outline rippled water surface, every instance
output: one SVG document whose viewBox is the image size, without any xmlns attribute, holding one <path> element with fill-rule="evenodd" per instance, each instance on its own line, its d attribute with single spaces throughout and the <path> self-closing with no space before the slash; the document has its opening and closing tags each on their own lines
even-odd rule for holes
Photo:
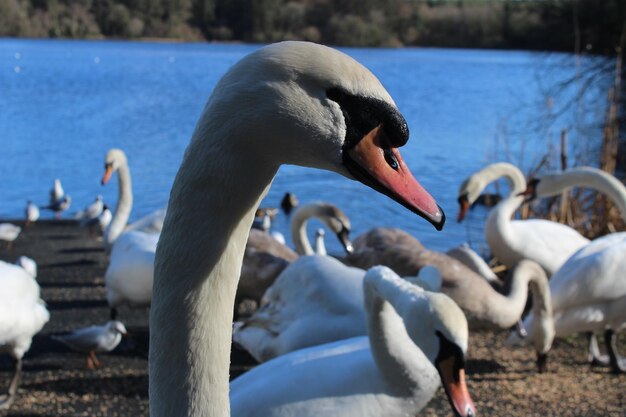
<svg viewBox="0 0 626 417">
<path fill-rule="evenodd" d="M 100 41 L 0 40 L 0 218 L 21 217 L 27 198 L 45 205 L 54 178 L 60 178 L 73 201 L 72 211 L 83 208 L 100 192 L 113 207 L 117 196 L 117 181 L 105 187 L 100 186 L 104 155 L 109 148 L 118 147 L 126 150 L 131 168 L 135 201 L 131 220 L 165 206 L 173 178 L 203 105 L 220 76 L 236 61 L 260 46 L 242 45 L 140 43 Z M 430 247 L 442 250 L 471 239 L 481 239 L 479 227 L 456 224 L 456 195 L 459 185 L 466 176 L 489 161 L 506 158 L 496 153 L 505 149 L 496 139 L 504 136 L 517 151 L 532 132 L 527 123 L 545 110 L 533 106 L 542 100 L 541 83 L 550 83 L 538 76 L 547 58 L 540 55 L 522 52 L 421 49 L 343 49 L 377 74 L 408 121 L 412 138 L 402 151 L 405 160 L 418 179 L 438 200 L 449 219 L 443 232 L 437 232 L 428 224 L 395 203 L 360 184 L 327 172 L 291 166 L 282 167 L 263 205 L 276 206 L 286 191 L 294 192 L 302 202 L 324 200 L 338 204 L 351 219 L 355 236 L 375 226 L 395 226 L 407 230 Z M 283 216 L 276 221 L 276 229 L 287 233 L 287 220 Z M 336 252 L 339 246 L 327 234 L 327 246 Z"/>
</svg>

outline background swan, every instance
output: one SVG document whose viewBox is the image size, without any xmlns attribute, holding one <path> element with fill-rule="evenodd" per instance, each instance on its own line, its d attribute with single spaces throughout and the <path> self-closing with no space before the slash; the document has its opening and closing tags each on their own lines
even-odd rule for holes
<svg viewBox="0 0 626 417">
<path fill-rule="evenodd" d="M 626 372 L 626 362 L 619 355 L 616 348 L 615 332 L 620 331 L 626 322 L 626 284 L 619 271 L 626 266 L 626 231 L 608 235 L 594 240 L 573 255 L 555 274 L 549 283 L 554 303 L 557 336 L 563 336 L 579 331 L 590 332 L 590 360 L 597 362 L 607 362 L 614 372 Z M 603 171 L 589 167 L 578 167 L 563 172 L 542 175 L 530 182 L 524 194 L 532 198 L 556 195 L 572 187 L 588 187 L 605 194 L 615 203 L 622 217 L 626 222 L 626 187 L 615 177 Z M 605 359 L 600 357 L 595 339 L 592 335 L 594 330 L 605 330 L 605 342 L 609 356 Z M 524 322 L 534 326 L 536 318 L 531 315 Z M 517 338 L 511 338 L 512 343 Z"/>
<path fill-rule="evenodd" d="M 105 171 L 101 181 L 102 185 L 106 185 L 110 179 L 113 173 L 117 172 L 118 176 L 118 200 L 113 217 L 105 233 L 104 240 L 105 245 L 109 251 L 117 238 L 125 231 L 135 231 L 149 233 L 160 233 L 165 215 L 165 209 L 158 210 L 136 221 L 136 222 L 128 226 L 128 221 L 131 213 L 133 201 L 132 187 L 130 171 L 126 155 L 122 150 L 114 148 L 109 150 L 105 157 Z"/>
<path fill-rule="evenodd" d="M 9 353 L 15 359 L 15 373 L 10 383 L 6 397 L 0 399 L 0 410 L 10 407 L 15 398 L 19 382 L 23 356 L 29 349 L 34 335 L 38 333 L 48 321 L 50 316 L 40 295 L 40 289 L 34 277 L 20 266 L 15 265 L 0 261 L 0 351 Z"/>
<path fill-rule="evenodd" d="M 446 219 L 435 201 L 416 181 L 403 161 L 397 148 L 408 141 L 408 127 L 389 95 L 373 74 L 345 54 L 323 46 L 300 42 L 284 42 L 261 48 L 239 61 L 219 81 L 203 111 L 172 187 L 167 214 L 157 250 L 151 315 L 150 350 L 150 416 L 229 416 L 228 378 L 233 306 L 245 246 L 256 209 L 266 193 L 280 165 L 287 163 L 327 169 L 358 180 L 384 193 L 425 218 L 440 229 Z"/>
<path fill-rule="evenodd" d="M 463 219 L 470 205 L 477 199 L 484 188 L 490 183 L 502 177 L 508 180 L 510 187 L 510 194 L 496 205 L 489 213 L 485 226 L 485 236 L 492 253 L 501 262 L 510 268 L 523 259 L 529 259 L 535 261 L 545 269 L 549 277 L 577 250 L 587 244 L 589 240 L 573 229 L 560 223 L 539 219 L 515 220 L 511 219 L 524 200 L 519 194 L 526 190 L 526 182 L 524 176 L 514 165 L 507 163 L 494 163 L 476 172 L 463 182 L 458 192 L 460 205 L 459 222 Z"/>
<path fill-rule="evenodd" d="M 286 269 L 264 295 L 259 310 L 234 331 L 233 339 L 256 359 L 262 362 L 295 350 L 366 334 L 366 324 L 363 301 L 359 292 L 366 271 L 344 265 L 336 259 L 317 256 L 299 258 Z M 521 266 L 517 266 L 512 274 L 509 293 L 505 295 L 494 290 L 487 280 L 474 272 L 458 261 L 444 254 L 424 249 L 413 256 L 414 266 L 420 273 L 416 278 L 405 278 L 433 291 L 442 292 L 452 298 L 464 312 L 472 328 L 508 329 L 521 319 L 528 296 L 529 288 L 542 305 L 548 305 L 550 296 L 545 273 L 537 270 L 537 264 L 527 261 Z M 430 266 L 437 269 L 436 276 L 428 276 Z"/>
<path fill-rule="evenodd" d="M 614 345 L 614 332 L 618 332 L 626 326 L 626 281 L 623 276 L 626 266 L 626 232 L 612 234 L 596 239 L 573 255 L 553 276 L 549 283 L 553 302 L 555 337 L 562 337 L 578 332 L 599 331 L 609 330 L 607 347 L 611 361 L 611 366 L 614 372 L 626 372 L 626 363 L 619 357 Z M 531 332 L 538 326 L 536 316 L 531 313 L 524 321 L 524 325 Z M 512 343 L 520 341 L 513 335 L 509 338 Z"/>
<path fill-rule="evenodd" d="M 241 274 L 237 290 L 237 301 L 246 298 L 260 301 L 267 288 L 271 286 L 282 271 L 300 255 L 310 255 L 314 253 L 306 231 L 308 221 L 312 218 L 317 218 L 336 234 L 340 242 L 346 250 L 351 249 L 351 243 L 349 239 L 350 223 L 346 215 L 337 207 L 331 204 L 323 202 L 314 202 L 299 207 L 293 215 L 291 222 L 292 238 L 296 248 L 295 252 L 286 245 L 282 244 L 267 233 L 256 229 L 251 229 L 246 246 Z"/>
<path fill-rule="evenodd" d="M 416 415 L 428 402 L 442 381 L 455 416 L 475 416 L 475 409 L 464 381 L 464 365 L 468 334 L 466 321 L 460 309 L 445 295 L 426 292 L 402 279 L 386 267 L 377 267 L 367 272 L 363 282 L 369 337 L 354 338 L 293 352 L 261 365 L 231 382 L 232 417 L 249 416 L 277 417 L 282 416 L 401 416 Z"/>
</svg>

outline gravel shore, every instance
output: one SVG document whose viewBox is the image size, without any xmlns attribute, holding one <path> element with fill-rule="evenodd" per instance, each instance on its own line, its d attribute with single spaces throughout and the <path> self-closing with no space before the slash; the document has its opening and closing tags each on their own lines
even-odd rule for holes
<svg viewBox="0 0 626 417">
<path fill-rule="evenodd" d="M 96 370 L 87 369 L 85 355 L 73 352 L 51 339 L 50 335 L 108 321 L 109 316 L 103 278 L 107 263 L 107 257 L 101 244 L 73 221 L 43 221 L 23 230 L 10 251 L 0 241 L 0 259 L 11 263 L 23 254 L 37 260 L 42 295 L 51 313 L 50 321 L 34 339 L 32 347 L 25 357 L 19 396 L 9 412 L 0 413 L 4 416 L 144 416 L 148 415 L 147 376 L 148 309 L 121 309 L 119 317 L 126 325 L 130 334 L 111 354 L 99 355 L 103 367 Z M 556 341 L 549 357 L 549 373 L 541 374 L 536 373 L 534 353 L 531 348 L 511 348 L 504 346 L 506 332 L 471 333 L 467 368 L 469 388 L 479 415 L 500 416 L 626 416 L 626 375 L 613 375 L 605 368 L 591 368 L 586 362 L 585 339 L 579 336 Z M 452 415 L 445 394 L 442 388 L 421 415 L 430 416 Z M 231 374 L 236 376 L 253 366 L 253 362 L 242 352 L 234 351 L 232 359 Z M 4 393 L 12 372 L 12 361 L 3 354 L 0 358 L 0 392 Z M 618 344 L 626 353 L 626 338 L 622 335 Z M 23 222 L 13 222 L 23 227 Z"/>
</svg>

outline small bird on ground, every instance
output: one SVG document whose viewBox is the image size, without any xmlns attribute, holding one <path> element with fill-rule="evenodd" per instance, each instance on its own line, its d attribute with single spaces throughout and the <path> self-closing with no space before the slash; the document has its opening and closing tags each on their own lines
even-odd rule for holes
<svg viewBox="0 0 626 417">
<path fill-rule="evenodd" d="M 87 365 L 90 369 L 99 368 L 101 363 L 94 354 L 99 353 L 110 352 L 118 346 L 123 336 L 127 334 L 127 330 L 122 322 L 115 320 L 99 326 L 92 326 L 76 330 L 71 333 L 63 335 L 52 336 L 52 338 L 64 344 L 75 351 L 84 352 L 88 353 L 87 360 Z"/>
<path fill-rule="evenodd" d="M 28 200 L 25 210 L 25 214 L 26 224 L 27 227 L 32 223 L 36 222 L 39 218 L 40 214 L 40 211 L 37 205 L 36 205 L 30 200 Z"/>
<path fill-rule="evenodd" d="M 0 240 L 7 241 L 7 248 L 12 250 L 13 242 L 19 235 L 21 231 L 20 227 L 10 223 L 0 223 Z"/>
</svg>

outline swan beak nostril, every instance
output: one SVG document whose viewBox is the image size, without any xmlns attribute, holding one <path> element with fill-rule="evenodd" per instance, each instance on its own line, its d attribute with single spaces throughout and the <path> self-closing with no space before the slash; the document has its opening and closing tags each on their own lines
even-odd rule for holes
<svg viewBox="0 0 626 417">
<path fill-rule="evenodd" d="M 359 181 L 381 193 L 386 195 L 434 225 L 437 230 L 441 230 L 445 222 L 445 215 L 434 199 L 415 178 L 403 160 L 398 148 L 393 147 L 387 137 L 382 124 L 377 126 L 368 133 L 355 145 L 351 148 L 344 150 L 343 155 L 344 164 L 350 173 Z"/>
</svg>

